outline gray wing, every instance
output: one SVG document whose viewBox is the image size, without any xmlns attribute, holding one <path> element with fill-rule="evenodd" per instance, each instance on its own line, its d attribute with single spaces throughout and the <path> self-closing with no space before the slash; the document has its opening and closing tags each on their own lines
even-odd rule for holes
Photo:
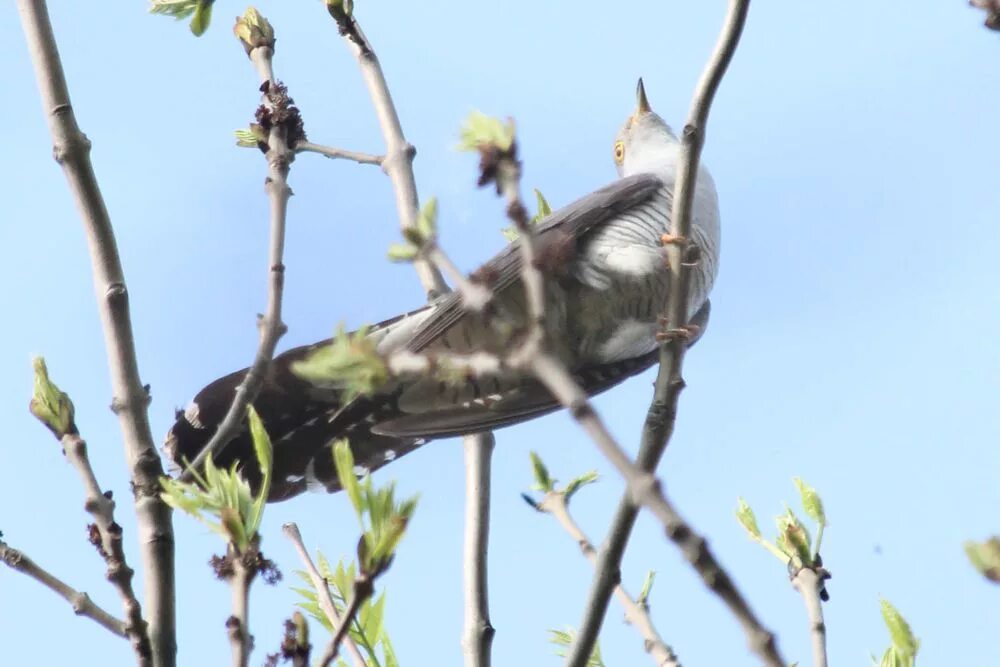
<svg viewBox="0 0 1000 667">
<path fill-rule="evenodd" d="M 552 213 L 538 226 L 536 240 L 540 256 L 544 256 L 555 244 L 578 243 L 592 229 L 651 198 L 664 182 L 654 174 L 637 174 L 616 181 Z M 421 352 L 438 339 L 466 315 L 458 293 L 450 293 L 436 306 L 434 312 L 414 333 L 406 347 L 413 352 Z M 477 271 L 498 295 L 518 282 L 521 269 L 521 256 L 519 242 L 515 241 Z"/>
<path fill-rule="evenodd" d="M 473 432 L 486 431 L 519 423 L 555 411 L 561 407 L 545 386 L 532 377 L 525 377 L 514 381 L 489 400 L 475 399 L 457 404 L 453 407 L 418 413 L 408 413 L 393 406 L 384 413 L 392 416 L 374 419 L 371 432 L 377 435 L 407 439 L 452 437 Z M 653 366 L 659 360 L 659 348 L 646 354 L 619 361 L 585 366 L 572 372 L 575 381 L 592 397 Z M 695 344 L 704 332 L 709 320 L 711 307 L 710 301 L 706 301 L 689 322 L 698 327 L 696 337 L 689 342 L 689 347 Z"/>
</svg>

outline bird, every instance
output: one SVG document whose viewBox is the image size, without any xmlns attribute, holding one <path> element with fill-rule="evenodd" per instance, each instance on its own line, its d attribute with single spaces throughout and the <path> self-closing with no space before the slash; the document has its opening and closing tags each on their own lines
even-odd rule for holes
<svg viewBox="0 0 1000 667">
<path fill-rule="evenodd" d="M 649 368 L 658 360 L 658 333 L 671 279 L 662 238 L 668 232 L 681 143 L 668 124 L 652 110 L 641 78 L 636 88 L 636 107 L 616 136 L 612 152 L 619 179 L 546 216 L 536 227 L 534 239 L 545 275 L 546 342 L 589 395 L 596 395 Z M 344 438 L 350 444 L 358 476 L 375 470 L 432 440 L 497 429 L 553 412 L 561 406 L 527 370 L 509 370 L 448 382 L 429 376 L 394 378 L 368 395 L 349 397 L 335 386 L 314 384 L 295 372 L 294 367 L 332 339 L 291 349 L 275 357 L 254 405 L 273 443 L 273 472 L 268 502 L 287 500 L 308 489 L 334 492 L 340 488 L 331 443 Z M 502 312 L 506 327 L 498 327 L 492 319 L 464 308 L 460 294 L 451 292 L 422 307 L 374 325 L 366 333 L 380 355 L 403 349 L 417 353 L 486 351 L 501 354 L 510 343 L 509 332 L 526 329 L 528 318 L 518 243 L 516 239 L 478 270 L 494 291 L 494 312 Z M 693 331 L 703 332 L 710 313 L 709 295 L 719 269 L 720 219 L 715 183 L 706 167 L 699 167 L 694 192 L 690 241 L 698 247 L 698 260 L 691 272 L 688 318 Z M 177 469 L 195 458 L 215 433 L 248 369 L 239 370 L 207 384 L 183 411 L 178 411 L 162 448 Z M 214 459 L 216 466 L 236 466 L 254 489 L 262 479 L 246 422 Z"/>
</svg>

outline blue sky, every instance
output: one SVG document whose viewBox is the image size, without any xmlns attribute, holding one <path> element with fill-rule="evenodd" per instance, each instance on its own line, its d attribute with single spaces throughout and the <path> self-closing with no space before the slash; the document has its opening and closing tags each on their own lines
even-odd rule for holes
<svg viewBox="0 0 1000 667">
<path fill-rule="evenodd" d="M 688 357 L 678 430 L 660 470 L 671 498 L 709 541 L 779 640 L 787 660 L 809 661 L 806 618 L 780 564 L 746 539 L 732 515 L 739 494 L 751 501 L 763 523 L 796 496 L 790 478 L 801 475 L 822 492 L 831 521 L 824 543 L 832 598 L 826 609 L 832 663 L 858 664 L 888 642 L 877 611 L 879 595 L 894 601 L 921 637 L 923 664 L 989 664 L 998 599 L 966 562 L 960 544 L 1000 530 L 998 378 L 1000 316 L 996 109 L 1000 107 L 1000 41 L 962 1 L 943 3 L 758 3 L 712 114 L 704 157 L 720 191 L 724 244 L 710 330 Z M 145 14 L 145 3 L 51 3 L 77 117 L 94 144 L 93 159 L 115 226 L 130 288 L 142 379 L 152 385 L 151 419 L 157 436 L 203 383 L 250 362 L 256 345 L 255 313 L 264 309 L 267 208 L 261 155 L 233 147 L 232 130 L 247 124 L 258 101 L 254 73 L 228 28 L 244 7 L 220 0 L 210 33 L 194 40 L 183 24 Z M 422 197 L 439 197 L 443 241 L 460 266 L 470 270 L 503 246 L 501 208 L 489 192 L 476 190 L 474 159 L 454 151 L 459 123 L 471 109 L 517 118 L 528 185 L 560 206 L 614 178 L 611 141 L 633 104 L 635 78 L 643 75 L 653 107 L 678 128 L 725 11 L 725 2 L 539 2 L 531 6 L 430 1 L 385 6 L 359 1 L 357 12 L 382 59 L 408 137 L 418 148 L 416 171 Z M 71 394 L 101 482 L 123 500 L 129 495 L 82 231 L 50 147 L 15 9 L 0 7 L 0 60 L 6 64 L 5 149 L 0 188 L 4 206 L 0 352 L 0 499 L 0 527 L 6 539 L 117 613 L 120 607 L 82 530 L 86 522 L 78 481 L 50 435 L 27 414 L 31 355 L 45 354 L 55 380 Z M 501 432 L 494 465 L 491 596 L 496 664 L 556 664 L 545 630 L 578 624 L 591 573 L 572 541 L 518 498 L 531 484 L 527 452 L 537 450 L 561 480 L 597 468 L 603 479 L 574 499 L 574 512 L 595 542 L 602 537 L 623 485 L 585 437 L 561 414 Z M 340 320 L 354 327 L 420 304 L 422 292 L 408 267 L 387 264 L 384 251 L 399 235 L 388 181 L 376 168 L 301 156 L 292 168 L 284 347 L 327 336 Z M 421 497 L 416 519 L 384 584 L 389 591 L 387 622 L 403 664 L 460 665 L 463 460 L 458 440 L 433 443 L 378 475 Z M 276 70 L 301 108 L 311 140 L 357 150 L 380 152 L 381 140 L 360 75 L 319 1 L 259 3 L 278 31 Z M 655 623 L 686 665 L 754 664 L 736 624 L 644 515 L 626 558 L 624 580 L 636 591 L 647 568 L 658 571 L 652 602 Z M 128 646 L 71 613 L 66 604 L 19 574 L 0 570 L 0 643 L 9 662 L 132 661 Z M 180 664 L 219 664 L 227 660 L 228 592 L 203 563 L 222 545 L 198 523 L 178 516 Z M 268 509 L 263 548 L 289 575 L 299 564 L 278 528 L 297 519 L 308 542 L 334 559 L 352 553 L 357 536 L 345 497 L 312 494 Z M 596 401 L 618 438 L 635 450 L 653 376 L 643 375 Z M 256 586 L 250 607 L 258 663 L 273 650 L 295 599 L 285 586 Z M 601 640 L 608 665 L 644 664 L 641 642 L 612 605 Z M 124 501 L 119 510 L 132 564 L 138 566 L 134 524 Z"/>
</svg>

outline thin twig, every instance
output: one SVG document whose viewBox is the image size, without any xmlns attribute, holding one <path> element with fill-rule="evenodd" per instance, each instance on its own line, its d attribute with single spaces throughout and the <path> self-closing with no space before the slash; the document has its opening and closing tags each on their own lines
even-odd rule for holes
<svg viewBox="0 0 1000 667">
<path fill-rule="evenodd" d="M 0 560 L 13 569 L 23 573 L 39 582 L 66 600 L 71 606 L 75 614 L 89 618 L 119 637 L 127 638 L 126 626 L 124 622 L 118 619 L 95 604 L 85 592 L 78 591 L 47 571 L 22 552 L 12 547 L 0 540 Z"/>
<path fill-rule="evenodd" d="M 467 435 L 463 439 L 466 473 L 466 508 L 463 553 L 464 625 L 461 643 L 466 667 L 488 667 L 491 663 L 491 647 L 495 631 L 489 617 L 487 567 L 490 506 L 491 459 L 495 444 L 492 433 Z"/>
<path fill-rule="evenodd" d="M 140 379 L 129 310 L 128 293 L 113 230 L 89 156 L 90 142 L 78 127 L 70 102 L 69 93 L 44 0 L 18 0 L 18 6 L 53 143 L 54 155 L 63 168 L 85 227 L 109 364 L 113 393 L 112 408 L 119 418 L 135 502 L 144 577 L 144 590 L 153 662 L 158 667 L 172 667 L 176 660 L 174 538 L 170 510 L 160 497 L 159 479 L 164 473 L 149 427 L 147 411 L 149 394 Z"/>
<path fill-rule="evenodd" d="M 191 481 L 193 471 L 201 468 L 209 456 L 217 456 L 242 427 L 248 406 L 253 402 L 262 387 L 275 352 L 278 341 L 287 329 L 281 318 L 285 269 L 283 259 L 286 225 L 287 204 L 292 193 L 286 180 L 296 153 L 288 145 L 286 124 L 274 123 L 270 129 L 266 157 L 269 172 L 264 185 L 270 200 L 270 238 L 268 258 L 268 272 L 269 278 L 266 314 L 259 320 L 260 340 L 254 360 L 236 391 L 227 413 L 212 437 L 180 478 L 186 481 Z M 248 54 L 262 82 L 264 92 L 262 98 L 264 107 L 273 112 L 275 104 L 267 93 L 275 83 L 272 65 L 273 49 L 268 46 L 256 46 Z"/>
<path fill-rule="evenodd" d="M 227 557 L 232 567 L 232 571 L 228 578 L 230 583 L 232 598 L 232 614 L 226 623 L 230 640 L 232 655 L 232 663 L 234 667 L 247 667 L 252 646 L 252 638 L 249 627 L 249 590 L 256 573 L 254 568 L 248 567 L 246 558 L 230 545 Z"/>
<path fill-rule="evenodd" d="M 290 522 L 283 525 L 282 529 L 287 538 L 291 541 L 306 568 L 317 594 L 317 600 L 332 628 L 338 628 L 342 623 L 341 618 L 337 611 L 326 580 L 317 569 L 305 546 L 299 529 L 296 523 Z M 344 637 L 344 642 L 353 660 L 355 667 L 365 667 L 366 660 L 349 634 Z"/>
<path fill-rule="evenodd" d="M 358 62 L 362 76 L 372 101 L 386 147 L 382 168 L 392 182 L 401 227 L 405 229 L 414 227 L 418 217 L 419 203 L 412 165 L 416 150 L 406 139 L 381 66 L 375 52 L 354 16 L 330 11 L 337 23 L 340 31 Z M 414 266 L 429 300 L 449 291 L 439 271 L 425 258 L 419 257 L 414 260 Z"/>
<path fill-rule="evenodd" d="M 315 153 L 331 159 L 343 159 L 356 162 L 362 164 L 381 165 L 384 161 L 384 157 L 379 155 L 375 155 L 316 144 L 305 140 L 301 140 L 296 143 L 295 148 L 295 153 L 310 152 Z"/>
<path fill-rule="evenodd" d="M 467 516 L 465 540 L 465 589 L 466 601 L 465 628 L 463 635 L 467 665 L 489 665 L 492 639 L 495 632 L 490 624 L 487 600 L 486 547 L 489 528 L 489 462 L 494 442 L 492 434 L 485 433 L 466 437 L 466 446 L 471 454 L 466 458 L 467 474 Z M 417 151 L 406 139 L 377 55 L 353 15 L 331 11 L 340 31 L 357 60 L 375 110 L 386 146 L 382 168 L 392 182 L 401 228 L 405 230 L 416 226 L 419 204 L 412 163 Z M 450 291 L 441 273 L 441 266 L 448 271 L 459 290 L 465 307 L 474 310 L 481 310 L 489 300 L 488 292 L 462 275 L 435 244 L 426 255 L 418 255 L 412 262 L 429 301 Z M 471 503 L 474 487 L 478 489 L 474 507 Z"/>
<path fill-rule="evenodd" d="M 660 363 L 652 401 L 647 415 L 640 448 L 636 461 L 641 470 L 649 472 L 655 470 L 673 432 L 679 395 L 683 388 L 682 363 L 686 345 L 685 336 L 680 334 L 687 322 L 689 267 L 682 257 L 691 228 L 691 209 L 698 166 L 710 105 L 738 43 L 749 8 L 749 0 L 731 0 L 723 30 L 696 89 L 687 123 L 683 132 L 674 195 L 670 234 L 673 242 L 666 245 L 672 277 L 667 306 L 666 331 L 679 334 L 667 337 L 660 349 Z M 620 564 L 639 509 L 631 492 L 626 492 L 622 498 L 605 542 L 599 554 L 598 563 L 570 664 L 579 665 L 592 650 L 613 590 L 620 575 Z M 774 642 L 767 640 L 767 631 L 754 618 L 743 624 L 754 643 L 763 647 Z"/>
<path fill-rule="evenodd" d="M 122 542 L 122 527 L 114 521 L 115 504 L 110 493 L 103 493 L 97 480 L 88 456 L 86 443 L 78 433 L 67 433 L 60 442 L 68 459 L 80 476 L 85 490 L 85 509 L 92 515 L 97 533 L 94 543 L 107 565 L 106 578 L 116 587 L 122 600 L 123 610 L 127 622 L 126 631 L 135 651 L 139 665 L 151 664 L 151 651 L 146 622 L 142 616 L 141 607 L 132 587 L 133 570 L 127 565 Z"/>
<path fill-rule="evenodd" d="M 810 567 L 801 567 L 792 579 L 792 585 L 801 595 L 805 604 L 810 626 L 810 632 L 813 655 L 813 667 L 827 667 L 826 630 L 822 608 L 821 595 L 824 585 L 824 578 L 822 572 Z"/>
<path fill-rule="evenodd" d="M 367 579 L 357 579 L 354 584 L 353 594 L 347 604 L 339 626 L 337 626 L 320 662 L 321 667 L 328 667 L 338 655 L 340 645 L 348 635 L 350 626 L 354 621 L 362 605 L 375 592 L 371 581 Z"/>
<path fill-rule="evenodd" d="M 670 646 L 665 643 L 654 626 L 645 606 L 636 602 L 622 585 L 618 583 L 613 590 L 624 610 L 627 622 L 635 627 L 644 640 L 644 647 L 659 667 L 680 667 L 680 662 Z M 539 510 L 551 514 L 578 545 L 583 555 L 593 566 L 597 561 L 596 551 L 589 539 L 570 514 L 565 492 L 549 492 L 537 506 Z"/>
</svg>

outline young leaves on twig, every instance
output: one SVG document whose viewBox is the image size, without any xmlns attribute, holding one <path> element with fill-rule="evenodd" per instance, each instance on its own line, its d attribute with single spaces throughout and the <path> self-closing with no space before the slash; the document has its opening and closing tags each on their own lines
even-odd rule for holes
<svg viewBox="0 0 1000 667">
<path fill-rule="evenodd" d="M 206 462 L 203 474 L 196 470 L 191 470 L 196 482 L 188 483 L 166 477 L 161 479 L 162 492 L 161 496 L 167 504 L 194 517 L 227 540 L 239 553 L 243 553 L 256 541 L 272 477 L 273 465 L 273 452 L 271 442 L 256 411 L 250 405 L 247 412 L 255 453 L 262 475 L 261 489 L 255 498 L 248 483 L 237 470 L 237 463 L 227 470 L 217 468 L 210 457 Z"/>
<path fill-rule="evenodd" d="M 395 484 L 391 482 L 377 489 L 368 475 L 360 482 L 355 473 L 353 455 L 347 440 L 338 440 L 333 447 L 335 463 L 339 480 L 353 507 L 363 534 L 358 544 L 357 553 L 361 577 L 371 580 L 382 574 L 390 565 L 396 550 L 416 507 L 416 497 L 397 502 L 394 496 Z"/>
<path fill-rule="evenodd" d="M 886 650 L 880 660 L 872 657 L 873 664 L 877 667 L 913 667 L 915 663 L 915 658 L 919 649 L 919 640 L 915 638 L 909 624 L 896 608 L 885 599 L 880 599 L 880 606 L 883 619 L 889 631 L 892 645 Z"/>
<path fill-rule="evenodd" d="M 414 226 L 402 229 L 405 242 L 391 245 L 388 251 L 388 256 L 390 260 L 395 262 L 412 261 L 425 249 L 436 242 L 437 234 L 437 199 L 431 197 L 419 212 Z"/>
<path fill-rule="evenodd" d="M 535 451 L 529 453 L 532 466 L 534 480 L 533 489 L 541 492 L 547 496 L 551 494 L 563 495 L 564 501 L 568 504 L 571 498 L 584 486 L 595 482 L 598 478 L 598 472 L 590 471 L 578 476 L 570 481 L 562 490 L 556 486 L 556 479 L 551 476 L 547 467 Z M 521 494 L 525 501 L 537 511 L 546 511 L 543 507 L 545 499 L 540 502 L 535 501 L 529 494 Z"/>
<path fill-rule="evenodd" d="M 46 365 L 43 357 L 37 357 L 33 360 L 34 376 L 34 384 L 33 395 L 29 405 L 30 412 L 50 430 L 59 441 L 67 434 L 76 434 L 77 430 L 74 419 L 74 406 L 68 395 L 60 390 L 49 378 Z"/>
<path fill-rule="evenodd" d="M 201 36 L 207 29 L 211 20 L 212 6 L 215 0 L 153 0 L 150 7 L 150 13 L 170 16 L 180 20 L 191 17 L 190 29 L 195 36 Z"/>
<path fill-rule="evenodd" d="M 253 49 L 263 47 L 274 49 L 275 41 L 275 36 L 273 28 L 269 21 L 258 12 L 252 5 L 245 12 L 242 16 L 237 18 L 233 28 L 234 35 L 238 38 L 248 55 Z"/>
<path fill-rule="evenodd" d="M 796 569 L 802 567 L 820 567 L 822 562 L 818 554 L 824 529 L 827 521 L 821 498 L 817 491 L 799 478 L 793 478 L 800 495 L 800 500 L 805 514 L 816 522 L 817 526 L 816 540 L 812 539 L 807 529 L 791 509 L 787 507 L 785 513 L 776 517 L 778 533 L 774 544 L 762 536 L 756 517 L 752 509 L 743 498 L 738 498 L 738 505 L 735 513 L 738 521 L 747 532 L 749 537 L 760 544 L 781 561 Z"/>
<path fill-rule="evenodd" d="M 348 631 L 350 637 L 358 647 L 367 654 L 367 663 L 373 667 L 399 667 L 384 622 L 386 595 L 383 591 L 379 596 L 367 599 L 360 607 L 358 613 L 351 622 Z M 322 553 L 317 553 L 318 570 L 327 584 L 338 616 L 343 617 L 356 577 L 356 565 L 352 563 L 346 567 L 342 559 L 334 569 Z M 293 588 L 304 599 L 297 605 L 332 633 L 334 629 L 319 603 L 312 579 L 306 572 L 297 571 L 298 575 L 305 581 L 309 588 Z"/>
<path fill-rule="evenodd" d="M 344 392 L 343 401 L 347 402 L 358 396 L 373 393 L 388 380 L 389 374 L 387 366 L 376 350 L 375 342 L 368 338 L 368 326 L 349 333 L 340 325 L 331 343 L 323 346 L 308 355 L 306 359 L 293 363 L 292 368 L 293 373 L 315 385 L 336 387 Z"/>
</svg>

